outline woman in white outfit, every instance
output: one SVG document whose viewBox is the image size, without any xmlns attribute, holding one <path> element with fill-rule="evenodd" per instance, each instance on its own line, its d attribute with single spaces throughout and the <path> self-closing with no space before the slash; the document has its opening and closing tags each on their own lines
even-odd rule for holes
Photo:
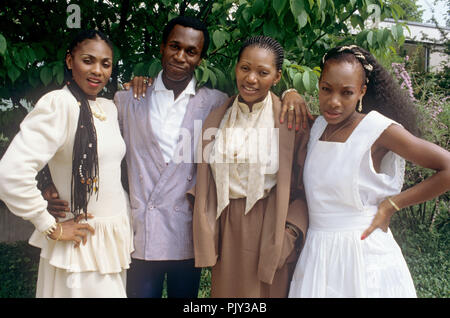
<svg viewBox="0 0 450 318">
<path fill-rule="evenodd" d="M 112 43 L 102 33 L 94 30 L 80 32 L 70 46 L 65 60 L 69 78 L 67 84 L 61 89 L 52 91 L 44 95 L 21 123 L 20 131 L 12 141 L 0 164 L 0 197 L 14 214 L 32 222 L 36 228 L 29 241 L 31 245 L 41 248 L 36 297 L 126 297 L 125 280 L 133 245 L 130 226 L 128 197 L 122 186 L 120 165 L 126 150 L 119 128 L 116 108 L 111 100 L 96 97 L 110 79 L 113 63 Z M 47 211 L 47 203 L 36 186 L 35 175 L 48 163 L 54 183 L 62 199 L 71 203 L 71 214 L 58 220 Z"/>
<path fill-rule="evenodd" d="M 323 57 L 321 77 L 319 83 L 319 96 L 321 116 L 316 119 L 311 131 L 304 171 L 304 181 L 309 213 L 309 225 L 306 241 L 295 270 L 288 297 L 417 297 L 412 279 L 400 249 L 388 227 L 392 215 L 399 209 L 434 198 L 450 189 L 450 153 L 433 144 L 418 138 L 406 130 L 417 131 L 412 104 L 395 83 L 392 77 L 382 67 L 369 52 L 353 45 L 333 48 Z M 402 192 L 405 163 L 404 158 L 427 168 L 436 170 L 436 174 L 421 183 Z"/>
</svg>

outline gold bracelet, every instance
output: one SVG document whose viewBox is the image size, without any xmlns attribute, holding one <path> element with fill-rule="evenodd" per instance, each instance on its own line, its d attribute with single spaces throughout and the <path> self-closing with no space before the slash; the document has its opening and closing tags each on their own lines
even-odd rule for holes
<svg viewBox="0 0 450 318">
<path fill-rule="evenodd" d="M 395 204 L 396 203 L 392 201 L 391 197 L 388 197 L 387 199 L 392 206 L 397 210 L 395 211 L 400 211 L 400 208 Z"/>
<path fill-rule="evenodd" d="M 60 233 L 57 239 L 55 240 L 58 241 L 59 241 L 63 233 L 63 229 L 61 224 L 59 222 L 58 224 L 60 227 Z"/>
</svg>

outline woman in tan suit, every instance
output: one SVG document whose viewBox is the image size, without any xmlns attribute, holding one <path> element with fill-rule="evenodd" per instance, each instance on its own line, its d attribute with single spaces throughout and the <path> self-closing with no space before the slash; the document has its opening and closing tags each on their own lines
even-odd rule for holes
<svg viewBox="0 0 450 318">
<path fill-rule="evenodd" d="M 302 182 L 302 173 L 310 127 L 302 129 L 297 133 L 278 123 L 281 106 L 279 98 L 270 92 L 270 88 L 280 82 L 284 51 L 278 42 L 269 37 L 257 36 L 247 40 L 241 48 L 235 70 L 239 94 L 231 98 L 223 105 L 212 112 L 204 122 L 201 140 L 199 144 L 198 152 L 203 160 L 198 165 L 196 187 L 187 194 L 194 206 L 193 220 L 195 263 L 197 267 L 212 267 L 211 297 L 287 297 L 290 279 L 306 232 L 308 220 Z"/>
</svg>

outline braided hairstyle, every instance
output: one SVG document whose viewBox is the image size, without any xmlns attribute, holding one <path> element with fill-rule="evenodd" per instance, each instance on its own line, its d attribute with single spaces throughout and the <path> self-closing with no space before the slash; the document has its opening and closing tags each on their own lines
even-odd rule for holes
<svg viewBox="0 0 450 318">
<path fill-rule="evenodd" d="M 86 214 L 84 215 L 87 220 L 87 205 L 91 196 L 95 192 L 98 197 L 99 179 L 99 174 L 97 144 L 97 136 L 92 114 L 88 101 L 87 95 L 85 93 L 72 78 L 72 73 L 64 62 L 65 80 L 68 88 L 77 101 L 80 109 L 73 149 L 72 162 L 71 199 L 71 210 L 76 218 L 82 213 Z M 75 37 L 69 46 L 66 55 L 71 54 L 79 44 L 88 39 L 103 39 L 113 52 L 112 42 L 102 32 L 95 30 L 83 30 Z"/>
<path fill-rule="evenodd" d="M 320 66 L 323 71 L 325 63 L 329 60 L 344 61 L 351 63 L 360 63 L 364 72 L 363 73 L 362 83 L 367 85 L 366 93 L 362 100 L 363 108 L 362 113 L 366 114 L 373 110 L 377 111 L 403 125 L 403 127 L 413 134 L 419 136 L 419 130 L 417 124 L 417 114 L 415 105 L 406 93 L 400 87 L 391 75 L 375 58 L 371 53 L 355 45 L 349 46 L 338 46 L 329 50 L 323 57 Z"/>
<path fill-rule="evenodd" d="M 274 54 L 275 58 L 275 62 L 276 70 L 280 71 L 282 68 L 284 57 L 284 51 L 282 47 L 279 42 L 272 38 L 267 36 L 263 36 L 255 36 L 249 38 L 245 41 L 240 49 L 238 56 L 238 62 L 240 59 L 243 51 L 248 47 L 256 47 L 265 49 L 270 51 Z"/>
</svg>

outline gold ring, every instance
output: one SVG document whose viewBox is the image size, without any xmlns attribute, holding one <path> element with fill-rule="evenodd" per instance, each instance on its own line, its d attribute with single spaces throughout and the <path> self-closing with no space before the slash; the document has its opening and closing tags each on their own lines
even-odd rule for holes
<svg viewBox="0 0 450 318">
<path fill-rule="evenodd" d="M 295 107 L 292 105 L 291 105 L 288 110 L 291 111 L 293 111 Z"/>
</svg>

